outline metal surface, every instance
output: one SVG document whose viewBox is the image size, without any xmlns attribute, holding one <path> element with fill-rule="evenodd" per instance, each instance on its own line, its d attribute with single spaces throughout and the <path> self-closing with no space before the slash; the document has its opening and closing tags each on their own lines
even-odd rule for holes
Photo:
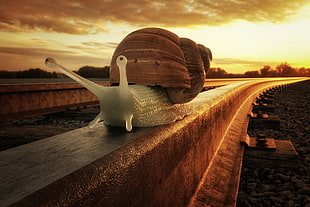
<svg viewBox="0 0 310 207">
<path fill-rule="evenodd" d="M 150 132 L 152 128 L 136 128 L 133 133 L 128 133 L 124 128 L 115 128 L 107 127 L 102 124 L 98 124 L 95 128 L 91 130 L 87 128 L 78 129 L 18 147 L 0 152 L 0 206 L 5 206 L 14 202 L 30 194 L 83 167 L 99 158 L 104 156 L 141 136 Z"/>
<path fill-rule="evenodd" d="M 63 84 L 38 84 L 6 85 L 0 85 L 0 121 L 6 121 L 40 115 L 68 110 L 70 108 L 74 108 L 87 106 L 91 106 L 95 105 L 99 103 L 96 96 L 91 93 L 86 89 L 79 84 L 75 83 L 65 83 Z"/>
<path fill-rule="evenodd" d="M 52 81 L 58 81 L 62 79 L 47 79 L 45 84 L 41 82 L 45 80 L 38 79 L 33 81 L 38 81 L 38 83 L 16 84 L 11 80 L 6 82 L 8 84 L 0 84 L 0 121 L 8 121 L 41 115 L 65 111 L 69 109 L 82 108 L 97 105 L 99 104 L 98 98 L 78 83 L 67 82 L 65 83 L 52 83 Z M 242 81 L 245 79 L 206 79 L 206 83 L 204 85 L 204 90 Z M 108 82 L 97 82 L 102 85 L 108 85 Z M 27 78 L 26 82 L 30 80 Z M 69 81 L 66 78 L 65 81 Z"/>
<path fill-rule="evenodd" d="M 254 93 L 246 99 L 244 101 L 240 106 L 227 129 L 222 141 L 219 145 L 215 153 L 198 186 L 195 193 L 190 202 L 189 207 L 212 206 L 235 206 L 236 202 L 240 177 L 244 149 L 242 145 L 239 144 L 240 137 L 244 137 L 247 131 L 248 120 L 249 118 L 247 115 L 251 108 L 251 104 L 253 100 Z"/>
<path fill-rule="evenodd" d="M 276 148 L 275 140 L 272 138 L 260 137 L 251 137 L 247 135 L 245 139 L 240 141 L 242 142 L 241 143 L 245 144 L 246 146 L 250 148 L 254 148 L 260 150 L 275 150 Z"/>
</svg>

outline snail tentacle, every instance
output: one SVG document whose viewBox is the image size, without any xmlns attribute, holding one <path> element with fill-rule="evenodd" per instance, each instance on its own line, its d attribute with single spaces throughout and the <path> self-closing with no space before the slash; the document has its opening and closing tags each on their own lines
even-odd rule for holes
<svg viewBox="0 0 310 207">
<path fill-rule="evenodd" d="M 50 57 L 48 58 L 46 58 L 45 63 L 47 66 L 53 69 L 55 69 L 63 73 L 79 83 L 89 90 L 98 97 L 100 96 L 105 87 L 95 83 L 83 77 L 82 77 L 66 68 L 56 62 L 56 60 Z"/>
<path fill-rule="evenodd" d="M 127 59 L 125 56 L 121 55 L 122 56 L 118 56 L 116 61 L 119 69 L 120 77 L 119 92 L 120 104 L 122 105 L 122 109 L 121 109 L 125 115 L 125 120 L 127 132 L 132 130 L 133 107 L 134 104 L 132 94 L 129 88 L 127 78 L 126 67 L 127 63 Z"/>
</svg>

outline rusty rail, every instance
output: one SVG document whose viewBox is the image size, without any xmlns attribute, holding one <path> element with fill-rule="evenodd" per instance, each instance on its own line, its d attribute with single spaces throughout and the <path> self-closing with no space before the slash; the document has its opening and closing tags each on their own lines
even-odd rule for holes
<svg viewBox="0 0 310 207">
<path fill-rule="evenodd" d="M 86 89 L 77 83 L 65 83 L 61 84 L 53 83 L 48 83 L 46 84 L 18 84 L 0 85 L 0 100 L 1 104 L 0 113 L 0 121 L 7 121 L 35 116 L 64 111 L 69 110 L 67 109 L 81 108 L 94 105 L 98 105 L 98 100 L 96 96 L 91 93 Z"/>
<path fill-rule="evenodd" d="M 97 97 L 90 92 L 78 83 L 38 83 L 34 84 L 0 84 L 0 122 L 7 121 L 36 116 L 53 113 L 65 111 L 69 109 L 76 109 L 85 108 L 99 104 Z M 204 88 L 207 89 L 229 84 L 241 80 L 239 79 L 229 79 L 217 81 L 213 79 L 208 80 L 205 84 Z M 108 85 L 108 82 L 101 82 L 100 85 Z"/>
<path fill-rule="evenodd" d="M 5 205 L 14 204 L 13 206 L 178 206 L 235 206 L 243 152 L 243 146 L 240 141 L 246 134 L 249 111 L 254 100 L 261 92 L 275 86 L 292 83 L 304 80 L 300 78 L 289 79 L 264 79 L 239 82 L 202 93 L 193 102 L 195 113 L 170 125 L 141 129 L 137 128 L 131 133 L 99 125 L 93 129 L 83 128 L 8 150 L 0 152 L 0 202 Z"/>
<path fill-rule="evenodd" d="M 37 83 L 33 84 L 29 83 L 27 84 L 0 84 L 0 122 L 10 121 L 30 117 L 77 109 L 85 108 L 99 104 L 98 98 L 78 83 Z M 242 79 L 208 79 L 204 86 L 204 90 L 214 88 L 220 86 L 229 84 L 240 81 Z M 100 82 L 99 84 L 108 86 L 108 82 Z"/>
</svg>

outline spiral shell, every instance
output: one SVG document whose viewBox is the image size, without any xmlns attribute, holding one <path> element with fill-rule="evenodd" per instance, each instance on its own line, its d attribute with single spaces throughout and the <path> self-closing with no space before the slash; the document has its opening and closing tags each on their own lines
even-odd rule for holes
<svg viewBox="0 0 310 207">
<path fill-rule="evenodd" d="M 129 83 L 152 86 L 161 86 L 165 89 L 169 99 L 172 103 L 185 103 L 195 98 L 202 88 L 205 80 L 205 76 L 206 72 L 210 66 L 210 62 L 212 58 L 211 51 L 203 45 L 198 45 L 192 40 L 185 38 L 180 38 L 175 34 L 169 31 L 159 28 L 145 28 L 133 32 L 126 36 L 119 44 L 115 50 L 111 61 L 110 78 L 111 84 L 119 83 L 119 72 L 116 62 L 116 58 L 120 55 L 126 56 L 128 60 L 127 67 L 127 78 Z"/>
</svg>

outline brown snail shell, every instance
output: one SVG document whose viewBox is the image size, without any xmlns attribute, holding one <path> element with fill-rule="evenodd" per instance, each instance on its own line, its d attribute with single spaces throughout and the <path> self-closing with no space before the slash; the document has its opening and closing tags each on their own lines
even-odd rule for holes
<svg viewBox="0 0 310 207">
<path fill-rule="evenodd" d="M 195 98 L 202 89 L 206 76 L 206 72 L 210 66 L 210 62 L 212 58 L 211 51 L 203 45 L 198 45 L 192 40 L 185 38 L 180 38 L 175 34 L 167 30 L 159 28 L 145 28 L 133 32 L 126 36 L 118 45 L 112 57 L 110 69 L 110 80 L 111 84 L 119 82 L 119 71 L 116 63 L 116 59 L 119 55 L 123 55 L 127 57 L 127 75 L 128 83 L 134 83 L 144 85 L 154 86 L 158 85 L 165 88 L 169 99 L 173 103 L 185 103 Z"/>
<path fill-rule="evenodd" d="M 205 71 L 207 74 L 209 67 L 210 69 L 210 63 L 212 60 L 212 53 L 210 49 L 201 44 L 198 44 L 199 51 L 202 58 Z"/>
</svg>

